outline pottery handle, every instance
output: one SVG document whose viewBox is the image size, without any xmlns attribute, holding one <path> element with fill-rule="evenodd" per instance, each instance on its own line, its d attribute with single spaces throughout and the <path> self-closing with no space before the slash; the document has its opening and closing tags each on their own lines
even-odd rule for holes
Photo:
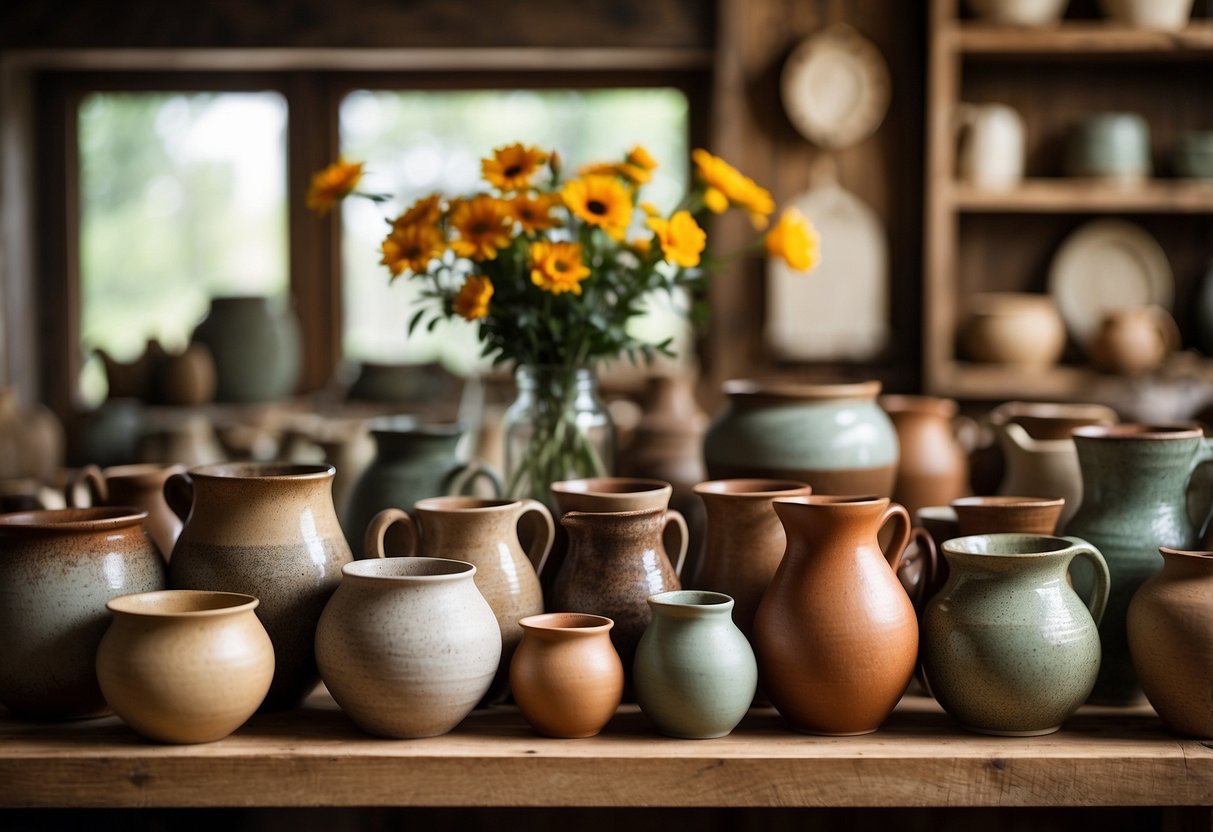
<svg viewBox="0 0 1213 832">
<path fill-rule="evenodd" d="M 900 569 L 905 550 L 909 543 L 911 537 L 912 525 L 908 511 L 901 504 L 890 502 L 880 520 L 879 527 L 882 528 L 891 521 L 895 522 L 897 527 L 894 531 L 892 539 L 886 552 L 885 557 L 894 573 L 897 573 Z"/>
<path fill-rule="evenodd" d="M 108 499 L 108 489 L 103 472 L 97 465 L 89 464 L 80 469 L 69 478 L 66 485 L 64 494 L 67 507 L 72 508 L 83 507 L 78 498 L 78 489 L 81 484 L 86 485 L 89 495 L 90 505 L 104 505 Z"/>
<path fill-rule="evenodd" d="M 922 527 L 914 527 L 911 531 L 911 540 L 916 543 L 920 556 L 925 562 L 923 569 L 911 600 L 915 609 L 921 612 L 930 596 L 938 574 L 938 551 L 933 539 L 927 530 Z M 905 568 L 909 562 L 903 559 L 901 569 Z"/>
<path fill-rule="evenodd" d="M 671 547 L 669 537 L 677 537 L 674 547 L 679 551 L 676 558 L 671 557 L 671 562 L 674 568 L 674 574 L 680 578 L 689 546 L 689 528 L 685 518 L 677 509 L 669 509 L 666 513 L 666 521 L 663 530 L 663 541 L 666 545 L 667 557 L 670 557 Z M 674 526 L 674 534 L 670 534 L 670 528 Z"/>
<path fill-rule="evenodd" d="M 188 473 L 181 472 L 173 474 L 165 480 L 163 490 L 165 501 L 173 512 L 180 518 L 183 523 L 187 521 L 194 502 L 194 485 Z"/>
<path fill-rule="evenodd" d="M 1204 437 L 1200 441 L 1190 467 L 1185 493 L 1191 492 L 1193 486 L 1196 472 L 1203 465 L 1213 461 L 1213 437 Z M 1213 503 L 1205 509 L 1205 515 L 1198 528 L 1197 539 L 1203 541 L 1213 525 Z"/>
<path fill-rule="evenodd" d="M 472 487 L 477 479 L 482 478 L 489 480 L 494 498 L 500 498 L 503 492 L 502 485 L 499 478 L 492 468 L 482 461 L 477 459 L 472 461 L 466 466 L 451 473 L 444 482 L 443 493 L 450 495 L 470 495 Z"/>
<path fill-rule="evenodd" d="M 543 526 L 542 532 L 533 539 L 527 555 L 538 575 L 542 572 L 555 540 L 555 524 L 552 516 L 547 506 L 535 499 L 523 499 L 522 504 L 522 510 L 518 517 L 519 523 L 527 514 L 535 514 L 541 519 Z"/>
<path fill-rule="evenodd" d="M 408 539 L 406 550 L 401 556 L 412 556 L 417 552 L 418 537 L 416 525 L 410 516 L 404 510 L 396 508 L 387 508 L 376 514 L 369 523 L 364 536 L 363 551 L 362 558 L 383 558 L 388 556 L 385 550 L 386 533 L 394 526 L 398 525 L 407 531 Z"/>
<path fill-rule="evenodd" d="M 1074 557 L 1082 557 L 1090 562 L 1094 570 L 1094 588 L 1088 607 L 1096 626 L 1100 624 L 1107 604 L 1110 588 L 1110 574 L 1105 560 L 1100 552 L 1093 546 L 1086 541 L 1075 537 L 1064 537 L 1067 541 L 1071 542 L 1075 547 Z"/>
</svg>

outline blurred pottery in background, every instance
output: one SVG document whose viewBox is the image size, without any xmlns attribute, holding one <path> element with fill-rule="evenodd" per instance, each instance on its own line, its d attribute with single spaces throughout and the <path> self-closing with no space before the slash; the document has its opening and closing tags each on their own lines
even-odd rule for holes
<svg viewBox="0 0 1213 832">
<path fill-rule="evenodd" d="M 1178 30 L 1186 26 L 1190 18 L 1194 0 L 1100 0 L 1101 10 L 1112 20 L 1130 25 L 1165 30 Z"/>
<path fill-rule="evenodd" d="M 944 505 L 968 493 L 969 468 L 966 451 L 957 435 L 956 421 L 958 406 L 955 400 L 923 396 L 884 395 L 878 401 L 890 417 L 897 432 L 900 449 L 900 456 L 893 498 L 913 514 L 923 506 Z"/>
<path fill-rule="evenodd" d="M 1050 367 L 1058 361 L 1065 347 L 1066 333 L 1062 319 L 1052 298 L 1035 293 L 978 293 L 971 297 L 969 303 L 969 317 L 963 332 L 964 345 L 969 356 L 976 361 L 1000 364 L 1026 371 Z"/>
<path fill-rule="evenodd" d="M 1056 23 L 1063 15 L 1069 0 L 968 0 L 968 6 L 977 17 L 992 23 L 1022 26 L 1043 26 Z"/>
<path fill-rule="evenodd" d="M 224 402 L 266 402 L 287 398 L 293 394 L 300 375 L 302 347 L 298 320 L 293 311 L 275 299 L 261 296 L 214 297 L 207 315 L 194 331 L 192 341 L 206 346 L 213 360 L 216 377 L 215 399 Z"/>
<path fill-rule="evenodd" d="M 65 501 L 69 507 L 84 507 L 86 503 L 79 494 L 82 486 L 87 493 L 87 506 L 133 506 L 148 512 L 143 526 L 167 562 L 184 523 L 170 508 L 164 496 L 164 485 L 170 476 L 184 472 L 184 468 L 178 465 L 166 466 L 151 464 L 140 464 L 102 469 L 94 465 L 86 466 L 71 476 L 65 490 Z"/>
<path fill-rule="evenodd" d="M 956 513 L 959 537 L 982 534 L 1011 533 L 1042 535 L 1054 535 L 1065 502 L 1063 498 L 1026 497 L 1021 496 L 964 497 L 952 502 L 951 506 Z"/>
<path fill-rule="evenodd" d="M 1180 136 L 1174 154 L 1173 168 L 1176 176 L 1183 178 L 1204 179 L 1213 179 L 1213 131 L 1184 133 Z"/>
<path fill-rule="evenodd" d="M 1070 176 L 1096 179 L 1121 184 L 1138 184 L 1150 176 L 1152 171 L 1149 125 L 1141 115 L 1134 113 L 1108 112 L 1089 117 L 1072 133 L 1067 149 L 1067 172 Z"/>
<path fill-rule="evenodd" d="M 180 354 L 164 353 L 156 370 L 154 379 L 155 395 L 154 400 L 171 405 L 198 405 L 212 401 L 215 397 L 217 386 L 217 373 L 215 363 L 208 348 L 203 343 L 190 343 Z"/>
<path fill-rule="evenodd" d="M 0 387 L 0 479 L 32 478 L 44 482 L 51 482 L 64 463 L 65 445 L 64 427 L 53 412 L 44 406 L 23 407 L 19 404 L 16 388 Z"/>
<path fill-rule="evenodd" d="M 1126 375 L 1144 374 L 1158 368 L 1170 354 L 1180 347 L 1180 334 L 1174 319 L 1162 308 L 1157 306 L 1123 308 L 1111 311 L 1105 316 L 1090 348 L 1091 363 L 1100 370 Z"/>
<path fill-rule="evenodd" d="M 981 104 L 962 103 L 957 105 L 956 113 L 959 145 L 957 154 L 958 176 L 961 181 L 983 190 L 1005 190 L 1016 187 L 1023 179 L 1025 162 L 1025 144 L 1023 120 L 1015 109 L 1004 104 L 993 103 Z"/>
</svg>

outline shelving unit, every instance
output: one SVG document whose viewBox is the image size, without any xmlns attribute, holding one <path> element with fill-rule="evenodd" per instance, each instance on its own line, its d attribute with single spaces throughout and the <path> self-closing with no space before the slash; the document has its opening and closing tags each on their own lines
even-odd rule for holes
<svg viewBox="0 0 1213 832">
<path fill-rule="evenodd" d="M 1067 19 L 1054 26 L 1038 28 L 997 26 L 962 18 L 958 0 L 931 0 L 929 30 L 924 277 L 924 384 L 931 393 L 965 399 L 1123 400 L 1130 388 L 1129 380 L 1101 374 L 1087 367 L 1081 349 L 1071 343 L 1062 364 L 1044 371 L 1023 372 L 1003 366 L 967 362 L 957 343 L 965 319 L 965 297 L 979 291 L 1045 291 L 1049 262 L 1067 234 L 1097 216 L 1122 215 L 1146 228 L 1163 245 L 1176 280 L 1174 312 L 1188 346 L 1194 341 L 1194 299 L 1213 254 L 1213 182 L 1164 178 L 1171 150 L 1179 133 L 1213 127 L 1213 20 L 1195 19 L 1180 33 L 1131 28 L 1097 19 Z M 1156 170 L 1163 174 L 1139 186 L 1117 186 L 1063 177 L 1064 143 L 1070 132 L 1088 116 L 1104 111 L 1140 111 L 1150 123 Z M 1007 191 L 982 190 L 956 181 L 955 112 L 960 101 L 1008 103 L 1020 113 L 1026 128 L 1028 179 Z"/>
</svg>

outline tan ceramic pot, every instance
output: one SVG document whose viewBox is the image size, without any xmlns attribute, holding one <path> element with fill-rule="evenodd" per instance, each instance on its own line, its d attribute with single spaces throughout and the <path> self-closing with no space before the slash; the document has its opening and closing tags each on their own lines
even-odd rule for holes
<svg viewBox="0 0 1213 832">
<path fill-rule="evenodd" d="M 1156 306 L 1122 308 L 1109 312 L 1102 322 L 1090 347 L 1090 358 L 1093 365 L 1102 370 L 1125 375 L 1140 375 L 1155 369 L 1161 365 L 1168 355 L 1180 347 L 1180 333 L 1174 320 L 1163 308 Z"/>
<path fill-rule="evenodd" d="M 950 503 L 957 516 L 958 536 L 1000 533 L 1015 533 L 1037 535 L 1054 535 L 1065 503 L 1063 498 L 1026 497 L 1020 496 L 982 496 L 961 498 Z"/>
<path fill-rule="evenodd" d="M 323 680 L 335 700 L 357 725 L 369 733 L 394 738 L 417 738 L 441 735 L 451 730 L 468 715 L 489 689 L 501 656 L 501 636 L 493 611 L 474 584 L 474 565 L 447 559 L 415 557 L 361 560 L 344 566 L 342 583 L 323 612 L 316 634 L 316 656 Z"/>
<path fill-rule="evenodd" d="M 524 634 L 510 666 L 510 687 L 519 710 L 536 731 L 546 737 L 579 738 L 597 735 L 614 714 L 621 700 L 624 682 L 623 666 L 609 636 L 613 621 L 603 616 L 573 613 L 550 613 L 525 618 L 520 621 Z"/>
<path fill-rule="evenodd" d="M 965 346 L 969 357 L 977 361 L 1000 364 L 1023 370 L 1043 369 L 1057 363 L 1065 347 L 1066 334 L 1063 321 L 1052 298 L 1046 295 L 1029 293 L 981 293 L 970 298 L 970 316 L 963 334 Z"/>
<path fill-rule="evenodd" d="M 118 597 L 106 604 L 114 618 L 97 651 L 97 676 L 106 699 L 121 719 L 147 738 L 170 743 L 203 743 L 223 739 L 245 723 L 259 707 L 269 689 L 274 670 L 274 650 L 268 635 L 254 613 L 258 599 L 244 594 L 183 590 L 169 590 Z"/>
<path fill-rule="evenodd" d="M 164 486 L 169 477 L 185 470 L 181 465 L 136 464 L 102 469 L 94 465 L 85 466 L 71 477 L 65 490 L 67 505 L 73 507 L 80 505 L 80 486 L 86 487 L 90 504 L 101 506 L 134 506 L 149 513 L 143 526 L 167 562 L 184 523 L 170 508 L 164 497 Z"/>
<path fill-rule="evenodd" d="M 107 710 L 95 672 L 95 653 L 110 620 L 104 606 L 112 597 L 165 588 L 164 562 L 141 526 L 147 513 L 127 508 L 90 508 L 37 511 L 0 515 L 0 633 L 0 704 L 19 714 L 42 718 L 77 718 L 101 714 Z"/>
<path fill-rule="evenodd" d="M 734 479 L 705 482 L 695 485 L 695 491 L 705 504 L 707 519 L 704 551 L 699 562 L 699 567 L 689 584 L 691 588 L 727 594 L 734 599 L 733 621 L 747 638 L 751 636 L 754 616 L 761 600 L 782 559 L 787 543 L 786 535 L 772 504 L 774 498 L 809 495 L 812 489 L 808 484 L 786 480 L 754 479 Z"/>
<path fill-rule="evenodd" d="M 788 549 L 756 613 L 753 636 L 762 686 L 769 699 L 796 730 L 825 735 L 853 735 L 875 731 L 899 701 L 911 678 L 917 661 L 918 628 L 914 607 L 895 575 L 911 533 L 909 517 L 904 508 L 884 498 L 813 496 L 776 499 L 773 504 L 788 534 Z M 896 523 L 887 561 L 876 540 L 880 528 L 889 521 Z"/>
<path fill-rule="evenodd" d="M 416 501 L 412 518 L 401 509 L 387 509 L 375 516 L 366 531 L 365 549 L 369 554 L 381 557 L 388 555 L 446 557 L 470 563 L 476 567 L 475 580 L 477 588 L 492 608 L 500 629 L 502 641 L 501 663 L 489 699 L 505 695 L 510 660 L 522 637 L 519 619 L 544 612 L 543 598 L 537 573 L 550 549 L 554 535 L 554 524 L 548 509 L 536 500 L 483 499 L 467 497 L 436 497 Z M 527 516 L 535 517 L 543 526 L 543 534 L 534 540 L 529 554 L 524 552 L 519 541 L 519 523 Z M 393 525 L 406 533 L 403 551 L 384 552 L 385 537 Z"/>
<path fill-rule="evenodd" d="M 334 469 L 326 465 L 236 463 L 201 467 L 168 478 L 165 496 L 185 523 L 169 566 L 169 583 L 173 589 L 202 589 L 249 594 L 261 600 L 256 612 L 275 646 L 275 677 L 262 708 L 270 710 L 294 707 L 312 690 L 318 679 L 313 649 L 315 630 L 322 610 L 339 583 L 341 566 L 353 560 L 334 511 L 331 492 Z"/>
<path fill-rule="evenodd" d="M 1163 559 L 1162 570 L 1147 580 L 1133 596 L 1127 615 L 1128 644 L 1134 666 L 1145 694 L 1164 722 L 1177 733 L 1213 740 L 1213 610 L 1209 603 L 1213 593 L 1213 552 L 1182 551 L 1164 547 L 1160 549 Z"/>
<path fill-rule="evenodd" d="M 892 421 L 898 436 L 900 451 L 896 482 L 892 497 L 912 514 L 924 506 L 944 505 L 968 493 L 969 472 L 967 455 L 958 438 L 954 427 L 958 408 L 955 400 L 923 396 L 886 395 L 879 398 L 879 402 Z"/>
</svg>

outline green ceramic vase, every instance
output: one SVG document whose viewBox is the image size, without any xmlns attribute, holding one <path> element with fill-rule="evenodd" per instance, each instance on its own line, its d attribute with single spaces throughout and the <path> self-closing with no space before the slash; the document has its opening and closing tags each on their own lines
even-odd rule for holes
<svg viewBox="0 0 1213 832">
<path fill-rule="evenodd" d="M 653 617 L 637 647 L 634 669 L 635 696 L 642 710 L 664 735 L 695 740 L 728 735 L 748 711 L 756 690 L 757 664 L 749 643 L 732 621 L 733 599 L 721 593 L 697 591 L 671 591 L 648 597 Z"/>
<path fill-rule="evenodd" d="M 192 340 L 207 347 L 214 359 L 216 378 L 215 400 L 219 401 L 245 403 L 273 401 L 286 398 L 293 394 L 301 373 L 302 343 L 298 320 L 292 310 L 278 307 L 273 298 L 259 296 L 213 297 L 208 314 L 194 331 Z"/>
</svg>

